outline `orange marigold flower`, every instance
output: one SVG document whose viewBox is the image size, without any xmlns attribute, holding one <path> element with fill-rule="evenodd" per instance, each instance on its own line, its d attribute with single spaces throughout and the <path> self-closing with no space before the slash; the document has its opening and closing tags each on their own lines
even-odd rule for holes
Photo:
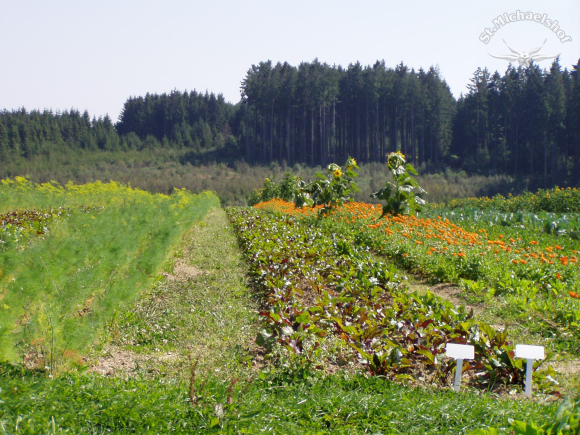
<svg viewBox="0 0 580 435">
<path fill-rule="evenodd" d="M 403 254 L 403 257 L 405 257 L 409 255 L 410 254 L 407 253 Z"/>
<path fill-rule="evenodd" d="M 555 256 L 556 255 L 551 253 L 549 254 L 548 255 L 549 258 L 554 258 Z"/>
<path fill-rule="evenodd" d="M 578 261 L 576 257 L 575 256 L 571 256 L 569 260 L 571 262 L 576 262 Z"/>
<path fill-rule="evenodd" d="M 579 297 L 578 293 L 570 291 L 569 294 L 572 298 L 579 298 Z"/>
<path fill-rule="evenodd" d="M 498 248 L 497 250 L 496 248 L 494 251 L 495 254 L 498 254 L 499 252 Z"/>
<path fill-rule="evenodd" d="M 568 257 L 564 256 L 565 257 L 561 257 L 560 260 L 563 266 L 566 266 L 568 263 Z"/>
<path fill-rule="evenodd" d="M 527 264 L 527 261 L 523 259 L 520 259 L 520 263 L 523 264 Z"/>
<path fill-rule="evenodd" d="M 500 234 L 499 237 L 503 239 L 504 237 L 504 236 Z"/>
<path fill-rule="evenodd" d="M 561 277 L 560 273 L 558 273 L 557 272 L 556 277 L 559 281 L 561 278 Z"/>
<path fill-rule="evenodd" d="M 432 255 L 432 251 L 428 250 L 427 253 L 427 255 Z"/>
<path fill-rule="evenodd" d="M 512 243 L 515 242 L 515 239 L 511 238 L 509 239 Z"/>
<path fill-rule="evenodd" d="M 530 243 L 531 245 L 535 245 L 539 243 L 538 241 L 531 241 Z"/>
<path fill-rule="evenodd" d="M 518 264 L 518 260 L 517 259 L 513 259 L 515 260 L 512 260 L 513 265 L 514 264 Z"/>
<path fill-rule="evenodd" d="M 553 249 L 553 247 L 549 246 L 545 248 L 547 250 L 545 251 L 551 252 Z"/>
<path fill-rule="evenodd" d="M 555 245 L 555 248 L 559 250 L 562 250 L 563 248 L 561 246 L 557 245 Z"/>
</svg>

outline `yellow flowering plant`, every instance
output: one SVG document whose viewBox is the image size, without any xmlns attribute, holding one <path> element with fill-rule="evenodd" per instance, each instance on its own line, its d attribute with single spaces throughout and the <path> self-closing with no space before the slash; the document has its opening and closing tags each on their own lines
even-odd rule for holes
<svg viewBox="0 0 580 435">
<path fill-rule="evenodd" d="M 388 182 L 384 188 L 372 194 L 371 197 L 388 202 L 383 206 L 383 212 L 381 217 L 387 214 L 394 215 L 407 214 L 414 215 L 421 210 L 422 206 L 425 202 L 421 197 L 422 193 L 426 193 L 419 185 L 409 174 L 418 175 L 415 169 L 410 163 L 406 163 L 405 156 L 399 151 L 388 154 L 387 161 L 388 168 L 393 177 L 394 183 Z"/>
<path fill-rule="evenodd" d="M 359 190 L 353 180 L 358 175 L 354 170 L 359 168 L 355 159 L 349 156 L 345 165 L 344 169 L 335 163 L 332 163 L 327 166 L 327 174 L 325 175 L 319 172 L 316 175 L 317 179 L 309 184 L 303 183 L 300 194 L 297 197 L 295 202 L 297 207 L 310 203 L 313 207 L 322 205 L 323 207 L 319 209 L 319 217 L 325 216 L 332 209 L 343 204 L 344 202 L 352 200 L 351 195 Z"/>
</svg>

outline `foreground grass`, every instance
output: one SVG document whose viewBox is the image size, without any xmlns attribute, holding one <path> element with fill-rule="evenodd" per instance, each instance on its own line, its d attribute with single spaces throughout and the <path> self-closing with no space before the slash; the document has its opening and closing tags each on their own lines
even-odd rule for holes
<svg viewBox="0 0 580 435">
<path fill-rule="evenodd" d="M 232 384 L 214 376 L 195 383 L 197 403 L 191 404 L 187 382 L 168 383 L 139 379 L 104 378 L 96 375 L 74 374 L 65 375 L 53 380 L 28 374 L 21 376 L 17 369 L 0 366 L 1 400 L 4 405 L 0 409 L 0 433 L 13 434 L 74 433 L 96 434 L 107 433 L 228 433 L 321 434 L 325 433 L 342 434 L 366 433 L 389 434 L 465 434 L 476 428 L 499 427 L 501 433 L 508 433 L 508 418 L 546 420 L 553 414 L 556 405 L 542 405 L 529 401 L 499 401 L 491 396 L 405 387 L 380 378 L 366 378 L 358 375 L 306 376 L 302 373 L 272 372 L 251 383 Z"/>
</svg>

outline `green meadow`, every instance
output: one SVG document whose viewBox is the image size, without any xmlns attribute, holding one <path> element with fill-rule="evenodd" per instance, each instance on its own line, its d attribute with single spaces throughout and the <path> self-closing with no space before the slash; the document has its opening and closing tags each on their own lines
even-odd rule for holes
<svg viewBox="0 0 580 435">
<path fill-rule="evenodd" d="M 80 361 L 83 350 L 96 339 L 104 324 L 111 320 L 121 307 L 131 305 L 144 289 L 151 285 L 182 232 L 204 216 L 210 208 L 219 206 L 219 199 L 209 192 L 194 195 L 184 190 L 177 190 L 171 195 L 152 194 L 117 183 L 68 184 L 63 187 L 53 184 L 33 185 L 21 178 L 14 180 L 3 180 L 0 186 L 0 214 L 11 211 L 41 210 L 45 212 L 62 207 L 60 215 L 44 223 L 40 231 L 25 217 L 17 224 L 5 224 L 1 231 L 6 242 L 0 254 L 0 355 L 10 361 L 53 369 L 67 358 Z"/>
</svg>

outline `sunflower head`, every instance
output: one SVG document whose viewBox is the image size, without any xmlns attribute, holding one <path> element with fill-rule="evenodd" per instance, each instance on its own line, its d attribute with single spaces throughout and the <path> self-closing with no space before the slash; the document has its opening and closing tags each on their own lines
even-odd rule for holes
<svg viewBox="0 0 580 435">
<path fill-rule="evenodd" d="M 395 152 L 391 152 L 388 156 L 387 159 L 387 163 L 390 168 L 395 169 L 399 167 L 404 165 L 406 163 L 405 158 L 405 156 L 399 151 Z"/>
<path fill-rule="evenodd" d="M 327 166 L 328 173 L 329 172 L 334 173 L 335 171 L 340 170 L 340 168 L 337 164 L 333 163 L 332 163 Z"/>
<path fill-rule="evenodd" d="M 340 168 L 336 169 L 333 173 L 334 177 L 336 178 L 340 178 L 342 176 L 342 172 Z"/>
<path fill-rule="evenodd" d="M 355 158 L 349 157 L 346 163 L 347 170 L 351 170 L 356 167 L 357 167 L 357 162 Z"/>
</svg>

